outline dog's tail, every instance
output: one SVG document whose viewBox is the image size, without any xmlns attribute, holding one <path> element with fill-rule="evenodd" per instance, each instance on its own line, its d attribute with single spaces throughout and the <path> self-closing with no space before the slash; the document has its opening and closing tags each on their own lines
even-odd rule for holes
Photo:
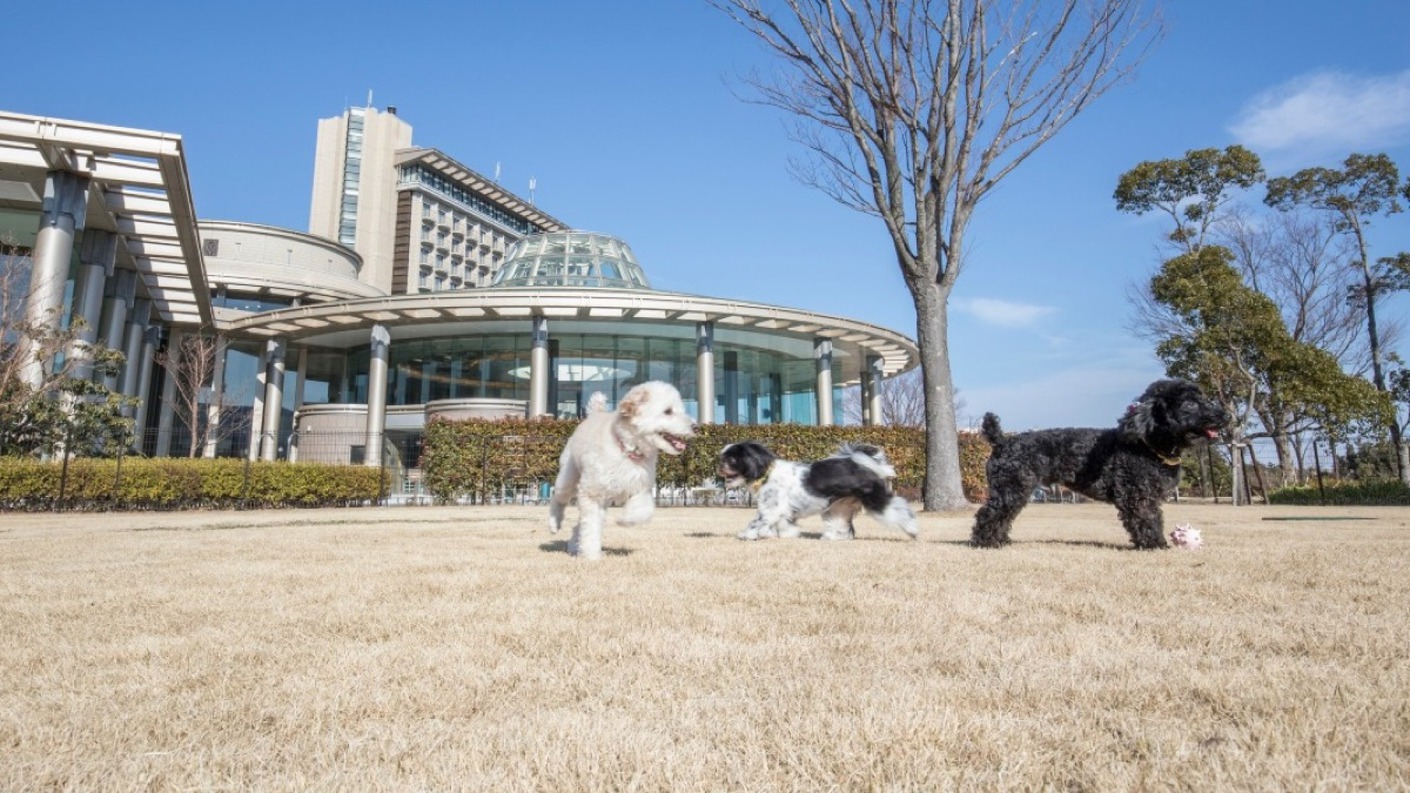
<svg viewBox="0 0 1410 793">
<path fill-rule="evenodd" d="M 1000 426 L 999 419 L 994 413 L 990 412 L 985 414 L 982 421 L 982 433 L 987 441 L 994 447 L 1002 443 L 1004 439 L 1004 434 Z"/>
<path fill-rule="evenodd" d="M 914 513 L 906 500 L 897 494 L 891 498 L 883 511 L 878 517 L 880 521 L 887 525 L 900 529 L 913 539 L 918 539 L 918 529 Z"/>
<path fill-rule="evenodd" d="M 591 394 L 586 405 L 586 412 L 590 413 L 595 412 L 601 412 L 607 410 L 607 399 L 604 393 L 600 391 L 596 391 Z"/>
<path fill-rule="evenodd" d="M 896 477 L 896 472 L 882 448 L 874 445 L 863 443 L 845 443 L 840 446 L 837 456 L 851 459 L 855 463 L 875 473 L 884 479 L 892 479 Z"/>
</svg>

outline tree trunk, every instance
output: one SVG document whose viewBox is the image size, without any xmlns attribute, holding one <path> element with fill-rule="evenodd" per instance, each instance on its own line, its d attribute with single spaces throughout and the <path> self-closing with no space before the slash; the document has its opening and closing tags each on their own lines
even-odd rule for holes
<svg viewBox="0 0 1410 793">
<path fill-rule="evenodd" d="M 1276 455 L 1279 467 L 1279 487 L 1286 487 L 1293 484 L 1297 481 L 1297 471 L 1298 467 L 1289 437 L 1285 430 L 1280 426 L 1273 434 Z"/>
<path fill-rule="evenodd" d="M 1243 442 L 1242 438 L 1236 438 L 1230 444 L 1230 452 L 1232 484 L 1231 502 L 1235 507 L 1248 504 L 1245 493 L 1244 474 L 1242 463 L 1243 456 L 1242 451 Z"/>
<path fill-rule="evenodd" d="M 1360 256 L 1360 269 L 1363 276 L 1363 285 L 1366 308 L 1366 319 L 1373 378 L 1373 382 L 1377 390 L 1383 394 L 1389 393 L 1385 380 L 1383 368 L 1383 357 L 1375 308 L 1378 293 L 1368 256 L 1369 252 L 1359 223 L 1353 225 L 1357 239 Z M 1400 451 L 1402 440 L 1398 416 L 1393 416 L 1388 427 L 1399 479 L 1403 485 L 1410 486 L 1410 472 L 1403 463 Z"/>
<path fill-rule="evenodd" d="M 937 284 L 931 284 L 916 292 L 917 328 L 919 347 L 922 352 L 922 368 L 925 391 L 926 441 L 926 465 L 923 489 L 923 508 L 928 511 L 964 509 L 970 506 L 964 492 L 958 450 L 958 435 L 953 396 L 954 390 L 948 352 L 947 293 Z"/>
</svg>

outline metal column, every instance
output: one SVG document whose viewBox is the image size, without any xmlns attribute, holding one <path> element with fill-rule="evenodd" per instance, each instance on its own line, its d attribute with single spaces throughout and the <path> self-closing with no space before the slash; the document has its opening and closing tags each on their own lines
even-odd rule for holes
<svg viewBox="0 0 1410 793">
<path fill-rule="evenodd" d="M 705 321 L 696 324 L 697 352 L 696 356 L 697 380 L 698 422 L 703 424 L 714 423 L 715 391 L 714 387 L 713 322 Z"/>
<path fill-rule="evenodd" d="M 50 171 L 46 177 L 40 224 L 32 255 L 32 266 L 25 318 L 29 325 L 36 328 L 58 327 L 76 234 L 84 228 L 89 178 L 78 174 L 64 171 Z M 25 356 L 23 380 L 32 387 L 40 388 L 51 371 L 45 367 L 52 366 L 52 360 L 36 360 L 32 348 Z"/>
<path fill-rule="evenodd" d="M 390 342 L 390 335 L 386 326 L 376 325 L 372 327 L 368 383 L 367 414 L 364 465 L 376 467 L 381 464 L 386 411 L 387 373 Z"/>
<path fill-rule="evenodd" d="M 862 373 L 862 383 L 861 392 L 863 415 L 863 425 L 868 426 L 879 426 L 883 424 L 885 419 L 882 409 L 881 386 L 883 377 L 882 358 L 878 356 L 866 356 L 865 367 Z"/>
<path fill-rule="evenodd" d="M 260 459 L 267 461 L 275 461 L 279 436 L 283 401 L 282 394 L 285 370 L 286 340 L 280 338 L 267 340 L 265 353 L 266 365 L 265 388 L 263 402 L 264 407 L 260 439 Z"/>
<path fill-rule="evenodd" d="M 556 375 L 549 371 L 550 367 L 548 328 L 547 317 L 535 316 L 533 322 L 531 357 L 530 394 L 528 417 L 533 418 L 545 415 L 548 411 L 549 377 Z"/>
<path fill-rule="evenodd" d="M 815 356 L 817 361 L 816 394 L 818 417 L 818 426 L 833 426 L 833 400 L 832 359 L 833 347 L 830 339 L 819 338 L 814 340 Z"/>
<path fill-rule="evenodd" d="M 75 280 L 73 304 L 74 326 L 77 330 L 76 337 L 67 354 L 74 359 L 73 376 L 87 380 L 93 373 L 93 351 L 91 347 L 98 341 L 98 328 L 101 320 L 106 280 L 112 275 L 116 256 L 117 237 L 114 233 L 94 229 L 85 232 L 80 247 L 80 264 Z M 114 350 L 119 345 L 110 345 Z"/>
</svg>

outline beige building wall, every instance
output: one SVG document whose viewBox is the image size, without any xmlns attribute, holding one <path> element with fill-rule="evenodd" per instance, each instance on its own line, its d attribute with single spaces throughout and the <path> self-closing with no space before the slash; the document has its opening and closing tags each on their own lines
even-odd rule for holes
<svg viewBox="0 0 1410 793">
<path fill-rule="evenodd" d="M 396 180 L 395 151 L 411 146 L 412 127 L 397 116 L 394 110 L 383 112 L 368 108 L 351 108 L 339 117 L 320 120 L 318 126 L 309 231 L 351 247 L 362 256 L 363 264 L 359 277 L 364 282 L 386 293 L 391 293 L 396 223 Z"/>
</svg>

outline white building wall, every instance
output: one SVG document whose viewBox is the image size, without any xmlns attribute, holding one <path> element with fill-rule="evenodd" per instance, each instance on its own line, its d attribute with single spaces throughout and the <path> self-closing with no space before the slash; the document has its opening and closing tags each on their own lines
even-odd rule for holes
<svg viewBox="0 0 1410 793">
<path fill-rule="evenodd" d="M 349 188 L 356 190 L 356 227 L 353 247 L 363 258 L 360 280 L 386 293 L 391 291 L 396 218 L 396 182 L 395 151 L 411 147 L 412 127 L 392 112 L 385 112 L 370 107 L 347 110 L 342 116 L 319 121 L 309 233 L 340 241 L 346 193 Z M 355 111 L 361 111 L 362 123 L 360 158 L 350 160 L 348 129 Z M 353 160 L 360 164 L 354 179 L 349 180 L 348 164 Z"/>
</svg>

